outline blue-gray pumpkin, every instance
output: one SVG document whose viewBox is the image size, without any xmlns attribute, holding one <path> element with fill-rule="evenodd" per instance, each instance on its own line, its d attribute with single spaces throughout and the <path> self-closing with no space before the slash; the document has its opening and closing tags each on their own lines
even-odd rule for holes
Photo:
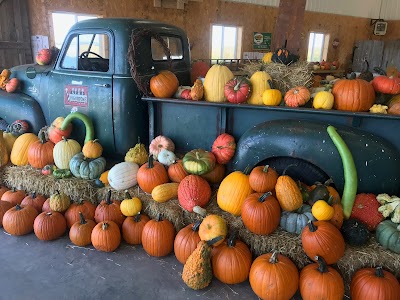
<svg viewBox="0 0 400 300">
<path fill-rule="evenodd" d="M 70 161 L 70 169 L 73 175 L 78 178 L 87 179 L 94 179 L 99 178 L 102 173 L 104 172 L 106 164 L 106 160 L 102 157 L 94 159 L 89 159 L 84 156 L 82 152 L 80 152 L 73 156 Z"/>
<path fill-rule="evenodd" d="M 281 215 L 280 223 L 280 227 L 285 230 L 291 233 L 293 233 L 300 234 L 305 226 L 306 226 L 309 220 L 315 221 L 316 220 L 313 216 L 311 212 L 311 206 L 306 204 L 303 204 L 298 210 L 291 212 L 287 211 L 283 211 Z"/>
<path fill-rule="evenodd" d="M 387 220 L 380 222 L 376 229 L 376 238 L 380 245 L 382 245 L 385 249 L 389 249 L 389 250 L 398 254 L 400 254 L 400 224 L 395 223 L 390 220 Z"/>
</svg>

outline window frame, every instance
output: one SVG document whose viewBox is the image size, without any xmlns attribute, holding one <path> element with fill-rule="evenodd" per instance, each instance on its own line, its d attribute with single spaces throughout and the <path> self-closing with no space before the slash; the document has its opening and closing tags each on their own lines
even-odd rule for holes
<svg viewBox="0 0 400 300">
<path fill-rule="evenodd" d="M 165 37 L 170 38 L 174 38 L 179 40 L 181 45 L 181 52 L 182 58 L 172 58 L 172 52 L 171 55 L 171 61 L 180 61 L 184 60 L 185 56 L 184 49 L 184 44 L 181 36 L 171 34 L 157 33 L 163 38 Z M 161 62 L 165 62 L 168 60 L 166 59 L 154 59 L 152 49 L 153 49 L 152 44 L 152 42 L 153 38 L 150 38 L 150 55 L 153 62 L 157 62 L 157 63 Z M 159 42 L 157 41 L 156 41 L 157 43 Z M 162 49 L 161 45 L 160 46 Z"/>
<path fill-rule="evenodd" d="M 211 61 L 214 61 L 226 59 L 231 59 L 236 60 L 241 59 L 242 55 L 243 41 L 243 27 L 241 26 L 226 24 L 214 23 L 216 24 L 211 24 L 210 31 L 211 32 L 210 37 L 210 57 Z M 235 57 L 233 58 L 227 58 L 223 57 L 219 58 L 214 58 L 212 57 L 213 41 L 213 27 L 216 26 L 220 26 L 223 28 L 222 33 L 220 52 L 221 57 L 222 56 L 224 49 L 224 42 L 223 44 L 224 36 L 224 28 L 227 27 L 232 27 L 236 29 L 235 36 L 235 44 L 234 48 Z"/>
<path fill-rule="evenodd" d="M 315 62 L 315 60 L 308 60 L 310 48 L 309 47 L 311 38 L 311 34 L 314 34 L 314 38 L 312 42 L 312 51 L 310 55 L 310 59 L 312 58 L 314 50 L 314 46 L 316 37 L 315 38 L 316 34 L 321 34 L 323 35 L 322 48 L 321 56 L 319 60 L 320 61 L 327 60 L 328 51 L 330 36 L 330 34 L 326 32 L 318 31 L 310 31 L 308 36 L 307 51 L 307 62 Z"/>
</svg>

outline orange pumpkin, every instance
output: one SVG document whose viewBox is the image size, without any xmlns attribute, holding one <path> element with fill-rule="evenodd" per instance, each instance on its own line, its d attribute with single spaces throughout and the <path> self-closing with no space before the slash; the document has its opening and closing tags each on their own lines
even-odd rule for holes
<svg viewBox="0 0 400 300">
<path fill-rule="evenodd" d="M 145 224 L 142 233 L 142 242 L 143 248 L 149 255 L 159 257 L 166 256 L 173 250 L 175 234 L 175 229 L 172 223 L 168 220 L 162 218 L 161 214 L 159 214 L 156 219 L 151 220 Z"/>
<path fill-rule="evenodd" d="M 332 92 L 334 96 L 334 108 L 338 110 L 359 112 L 368 111 L 373 104 L 375 100 L 375 92 L 373 86 L 368 82 L 364 80 L 360 79 L 341 79 L 336 82 L 333 87 Z"/>
<path fill-rule="evenodd" d="M 236 143 L 234 137 L 226 133 L 223 133 L 216 138 L 212 146 L 212 151 L 211 151 L 214 155 L 216 159 L 219 164 L 226 164 L 230 161 L 234 154 L 236 149 Z"/>
<path fill-rule="evenodd" d="M 37 192 L 32 192 L 32 193 L 28 195 L 22 200 L 21 205 L 24 206 L 30 205 L 36 209 L 38 213 L 41 213 L 42 211 L 42 207 L 46 199 L 43 195 L 39 194 L 35 193 Z"/>
<path fill-rule="evenodd" d="M 10 234 L 18 236 L 27 234 L 33 231 L 34 227 L 34 221 L 38 214 L 36 210 L 31 206 L 22 207 L 18 204 L 5 212 L 2 220 L 2 224 L 5 231 Z"/>
<path fill-rule="evenodd" d="M 101 202 L 96 208 L 94 218 L 97 223 L 99 223 L 103 221 L 112 221 L 116 223 L 119 227 L 121 227 L 125 219 L 125 217 L 122 213 L 120 209 L 120 202 L 116 200 L 111 200 L 111 190 L 109 190 L 106 196 L 106 199 L 101 201 Z"/>
<path fill-rule="evenodd" d="M 46 141 L 45 134 L 42 130 L 39 133 L 39 140 L 36 141 L 29 145 L 27 155 L 29 164 L 34 168 L 42 169 L 45 166 L 54 164 L 53 151 L 54 147 L 54 143 L 50 141 Z"/>
<path fill-rule="evenodd" d="M 9 202 L 5 201 L 0 201 L 0 227 L 2 227 L 2 223 L 3 217 L 6 212 L 7 211 L 14 206 Z"/>
<path fill-rule="evenodd" d="M 121 235 L 119 227 L 115 222 L 111 221 L 104 221 L 97 224 L 93 229 L 91 235 L 91 240 L 93 245 L 97 250 L 107 252 L 112 252 L 117 249 L 120 244 L 121 240 Z"/>
<path fill-rule="evenodd" d="M 185 264 L 187 259 L 190 255 L 196 248 L 201 239 L 198 233 L 199 227 L 201 222 L 200 221 L 189 225 L 181 229 L 176 236 L 174 242 L 174 251 L 175 255 L 179 262 Z"/>
<path fill-rule="evenodd" d="M 19 83 L 19 80 L 16 78 L 11 78 L 8 82 L 7 80 L 6 86 L 5 88 L 8 93 L 12 93 L 16 91 L 18 87 Z"/>
<path fill-rule="evenodd" d="M 122 225 L 122 236 L 125 241 L 129 244 L 136 245 L 138 245 L 142 243 L 142 232 L 145 225 L 151 219 L 146 215 L 140 213 L 140 212 L 135 216 L 131 217 L 127 217 Z"/>
<path fill-rule="evenodd" d="M 209 172 L 205 174 L 201 175 L 201 177 L 205 179 L 211 184 L 218 184 L 224 179 L 225 175 L 225 165 L 223 164 L 217 164 L 219 163 L 215 164 L 214 169 Z"/>
<path fill-rule="evenodd" d="M 82 151 L 85 157 L 90 159 L 94 159 L 98 158 L 102 155 L 103 149 L 102 145 L 101 145 L 97 139 L 93 140 L 90 140 L 83 145 Z"/>
<path fill-rule="evenodd" d="M 293 107 L 297 107 L 305 105 L 310 99 L 311 95 L 309 91 L 306 87 L 302 86 L 298 86 L 291 89 L 285 94 L 284 99 L 286 106 Z"/>
<path fill-rule="evenodd" d="M 249 178 L 249 182 L 251 187 L 254 191 L 259 193 L 263 193 L 274 190 L 277 180 L 279 176 L 277 172 L 271 167 L 268 165 L 264 166 L 256 166 L 250 173 Z"/>
<path fill-rule="evenodd" d="M 165 168 L 161 163 L 154 161 L 153 157 L 151 154 L 148 162 L 142 165 L 139 169 L 137 173 L 137 181 L 140 188 L 146 193 L 151 194 L 153 188 L 159 185 L 169 182 L 169 178 L 167 172 Z"/>
<path fill-rule="evenodd" d="M 9 202 L 14 206 L 17 204 L 21 204 L 22 200 L 24 199 L 26 195 L 25 191 L 21 190 L 17 190 L 14 188 L 12 188 L 12 189 L 5 192 L 2 196 L 0 200 Z"/>
<path fill-rule="evenodd" d="M 222 243 L 225 238 L 227 234 L 227 225 L 225 221 L 221 216 L 213 214 L 211 214 L 204 218 L 200 225 L 199 230 L 199 235 L 201 240 L 205 241 L 209 241 L 220 236 L 223 237 L 222 239 L 217 241 L 213 246 L 217 246 Z"/>
<path fill-rule="evenodd" d="M 150 89 L 154 96 L 158 98 L 168 98 L 172 97 L 178 88 L 179 84 L 178 78 L 177 78 L 175 74 L 170 71 L 166 70 L 162 71 L 160 71 L 158 75 L 153 76 L 150 80 Z"/>
<path fill-rule="evenodd" d="M 181 159 L 179 160 L 178 160 L 174 163 L 168 166 L 168 171 L 167 169 L 168 176 L 172 182 L 180 183 L 182 180 L 184 178 L 190 174 L 184 169 L 183 164 Z"/>
<path fill-rule="evenodd" d="M 86 246 L 91 244 L 91 234 L 96 224 L 93 220 L 89 219 L 84 220 L 86 219 L 85 218 L 81 212 L 79 212 L 79 221 L 75 222 L 71 227 L 69 232 L 69 236 L 72 243 L 76 245 L 81 247 Z"/>
<path fill-rule="evenodd" d="M 72 203 L 68 208 L 65 213 L 65 216 L 67 223 L 68 228 L 71 228 L 72 225 L 77 222 L 80 221 L 80 213 L 83 215 L 84 219 L 89 220 L 87 219 L 94 220 L 95 215 L 96 207 L 94 204 L 89 201 L 80 199 L 76 202 Z"/>
</svg>

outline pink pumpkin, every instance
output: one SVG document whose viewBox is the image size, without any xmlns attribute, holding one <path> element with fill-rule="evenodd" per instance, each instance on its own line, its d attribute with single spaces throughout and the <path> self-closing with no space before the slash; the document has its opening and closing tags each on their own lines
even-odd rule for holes
<svg viewBox="0 0 400 300">
<path fill-rule="evenodd" d="M 8 93 L 12 93 L 16 91 L 18 87 L 19 83 L 19 80 L 17 78 L 13 78 L 9 80 L 6 84 L 6 90 Z"/>
<path fill-rule="evenodd" d="M 38 53 L 36 57 L 36 62 L 40 65 L 48 65 L 51 63 L 52 59 L 52 54 L 50 49 L 41 49 Z"/>
</svg>

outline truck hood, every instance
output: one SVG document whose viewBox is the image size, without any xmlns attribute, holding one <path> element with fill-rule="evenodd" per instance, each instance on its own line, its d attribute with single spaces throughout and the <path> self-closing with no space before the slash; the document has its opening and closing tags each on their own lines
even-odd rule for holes
<svg viewBox="0 0 400 300">
<path fill-rule="evenodd" d="M 53 65 L 42 66 L 37 64 L 24 64 L 26 65 L 21 65 L 11 68 L 11 78 L 15 78 L 19 79 L 20 83 L 20 92 L 21 92 L 30 96 L 36 98 L 40 86 L 42 81 L 49 73 L 53 69 Z"/>
</svg>

